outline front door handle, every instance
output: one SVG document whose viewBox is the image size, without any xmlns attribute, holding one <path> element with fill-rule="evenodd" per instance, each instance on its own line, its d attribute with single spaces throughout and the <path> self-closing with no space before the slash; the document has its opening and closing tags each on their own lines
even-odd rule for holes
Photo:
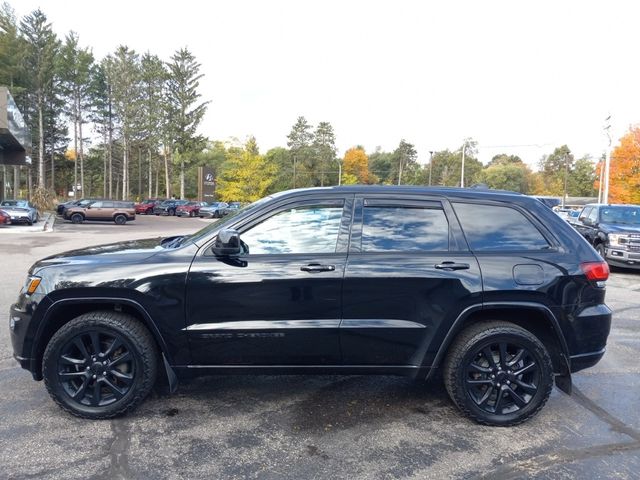
<svg viewBox="0 0 640 480">
<path fill-rule="evenodd" d="M 470 265 L 466 263 L 458 263 L 450 261 L 445 261 L 443 262 L 435 265 L 435 268 L 438 269 L 450 271 L 456 270 L 460 270 L 469 269 Z"/>
<path fill-rule="evenodd" d="M 311 273 L 327 271 L 335 271 L 335 265 L 327 265 L 317 264 L 313 263 L 315 264 L 309 264 L 300 268 L 301 271 L 311 272 Z"/>
</svg>

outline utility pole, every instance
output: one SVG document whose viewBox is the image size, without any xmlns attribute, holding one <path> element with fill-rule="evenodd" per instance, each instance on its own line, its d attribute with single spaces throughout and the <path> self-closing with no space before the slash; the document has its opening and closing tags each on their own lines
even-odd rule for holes
<svg viewBox="0 0 640 480">
<path fill-rule="evenodd" d="M 430 155 L 429 170 L 429 176 L 428 185 L 431 186 L 432 184 L 432 165 L 433 155 L 434 151 L 429 151 Z"/>
<path fill-rule="evenodd" d="M 463 142 L 462 151 L 461 174 L 460 181 L 460 187 L 464 189 L 464 174 L 465 160 L 466 140 Z"/>
<path fill-rule="evenodd" d="M 608 145 L 606 153 L 605 162 L 605 169 L 604 180 L 605 180 L 603 196 L 602 200 L 604 204 L 609 204 L 609 187 L 610 165 L 611 139 L 610 130 L 611 126 L 610 122 L 611 116 L 610 114 L 605 120 L 605 125 L 604 130 L 608 140 Z"/>
</svg>

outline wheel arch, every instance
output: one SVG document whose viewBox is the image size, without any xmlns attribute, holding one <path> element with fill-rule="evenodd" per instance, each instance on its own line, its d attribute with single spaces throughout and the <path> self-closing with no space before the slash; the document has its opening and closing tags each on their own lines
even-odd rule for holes
<svg viewBox="0 0 640 480">
<path fill-rule="evenodd" d="M 472 323 L 493 320 L 500 320 L 512 323 L 521 327 L 531 332 L 546 346 L 553 363 L 554 373 L 561 376 L 570 378 L 570 364 L 568 347 L 557 318 L 549 308 L 541 304 L 526 302 L 507 302 L 503 303 L 486 303 L 482 305 L 475 305 L 467 308 L 456 319 L 444 338 L 433 361 L 427 378 L 431 377 L 444 361 L 451 345 L 459 333 Z"/>
<path fill-rule="evenodd" d="M 161 353 L 171 363 L 170 352 L 164 339 L 148 312 L 141 304 L 134 300 L 123 298 L 109 298 L 105 297 L 93 298 L 81 297 L 83 298 L 74 298 L 62 299 L 55 302 L 48 308 L 38 326 L 33 345 L 31 358 L 33 359 L 32 374 L 36 380 L 42 380 L 42 360 L 47 344 L 54 334 L 66 323 L 83 314 L 95 311 L 111 310 L 128 314 L 134 317 L 147 327 L 154 339 Z"/>
</svg>

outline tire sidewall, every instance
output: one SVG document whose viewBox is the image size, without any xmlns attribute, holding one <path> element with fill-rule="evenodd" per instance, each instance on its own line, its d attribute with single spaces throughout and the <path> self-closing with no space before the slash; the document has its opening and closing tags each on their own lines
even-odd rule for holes
<svg viewBox="0 0 640 480">
<path fill-rule="evenodd" d="M 455 371 L 455 380 L 458 399 L 470 413 L 474 417 L 484 422 L 496 425 L 511 425 L 528 418 L 540 408 L 541 404 L 545 402 L 553 382 L 553 372 L 550 357 L 542 345 L 538 345 L 525 336 L 513 332 L 509 334 L 485 335 L 483 339 L 481 334 L 477 335 L 467 346 L 467 351 L 462 358 L 462 362 Z M 480 349 L 500 341 L 504 341 L 524 347 L 534 358 L 536 362 L 540 367 L 540 378 L 537 392 L 525 407 L 513 413 L 496 415 L 485 411 L 478 406 L 472 398 L 466 386 L 464 372 L 466 367 L 475 357 Z"/>
<path fill-rule="evenodd" d="M 109 418 L 119 414 L 136 404 L 136 397 L 144 382 L 145 376 L 154 375 L 154 369 L 144 358 L 144 354 L 135 342 L 131 340 L 131 333 L 126 330 L 115 325 L 99 325 L 94 322 L 88 325 L 79 324 L 63 326 L 52 338 L 47 346 L 43 358 L 43 375 L 46 387 L 49 392 L 60 406 L 72 414 L 88 418 Z M 72 399 L 64 388 L 57 375 L 59 368 L 58 361 L 63 347 L 71 340 L 81 334 L 96 330 L 104 333 L 117 335 L 134 357 L 134 381 L 126 394 L 120 399 L 106 406 L 98 407 L 87 406 Z"/>
<path fill-rule="evenodd" d="M 70 218 L 71 222 L 75 224 L 79 224 L 83 222 L 84 219 L 82 215 L 77 213 L 73 214 L 72 214 Z"/>
<path fill-rule="evenodd" d="M 118 225 L 122 225 L 126 224 L 127 219 L 126 218 L 124 215 L 120 214 L 121 215 L 116 215 L 114 218 L 114 222 Z"/>
</svg>

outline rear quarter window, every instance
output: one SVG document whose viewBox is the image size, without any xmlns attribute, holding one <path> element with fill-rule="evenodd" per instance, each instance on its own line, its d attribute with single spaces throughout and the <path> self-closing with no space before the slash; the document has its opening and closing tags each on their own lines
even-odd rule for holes
<svg viewBox="0 0 640 480">
<path fill-rule="evenodd" d="M 535 225 L 522 213 L 514 208 L 505 206 L 459 203 L 452 203 L 462 227 L 471 251 L 522 251 L 543 250 L 549 248 L 549 243 Z"/>
</svg>

